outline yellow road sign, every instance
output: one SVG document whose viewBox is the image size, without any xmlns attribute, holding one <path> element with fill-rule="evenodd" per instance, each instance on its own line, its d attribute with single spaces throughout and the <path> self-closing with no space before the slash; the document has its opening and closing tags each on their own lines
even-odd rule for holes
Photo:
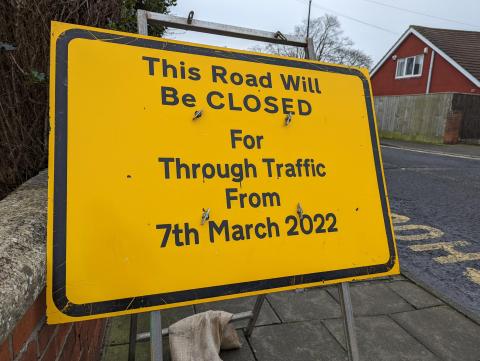
<svg viewBox="0 0 480 361">
<path fill-rule="evenodd" d="M 262 293 L 395 274 L 399 271 L 379 148 L 368 73 L 364 69 L 193 44 L 53 22 L 51 45 L 51 123 L 49 184 L 48 261 L 48 322 L 56 323 L 145 311 Z"/>
</svg>

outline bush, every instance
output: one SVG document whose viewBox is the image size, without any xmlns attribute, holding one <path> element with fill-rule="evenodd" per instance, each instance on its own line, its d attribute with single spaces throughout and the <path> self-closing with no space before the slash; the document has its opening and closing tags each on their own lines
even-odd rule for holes
<svg viewBox="0 0 480 361">
<path fill-rule="evenodd" d="M 54 20 L 136 33 L 136 9 L 143 9 L 167 14 L 169 7 L 176 5 L 176 0 L 10 0 L 1 0 L 0 5 L 0 49 L 3 42 L 16 46 L 14 51 L 0 50 L 0 199 L 17 186 L 47 166 L 48 152 L 48 85 L 50 21 Z M 163 34 L 164 28 L 157 26 L 149 28 L 149 34 L 159 36 Z"/>
</svg>

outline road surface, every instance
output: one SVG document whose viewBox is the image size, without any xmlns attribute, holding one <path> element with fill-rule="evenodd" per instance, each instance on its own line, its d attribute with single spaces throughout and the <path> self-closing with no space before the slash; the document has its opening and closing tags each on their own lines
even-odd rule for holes
<svg viewBox="0 0 480 361">
<path fill-rule="evenodd" d="M 480 147 L 453 146 L 449 147 L 425 146 L 387 141 L 382 144 L 383 161 L 394 225 L 399 252 L 401 270 L 426 286 L 479 320 L 480 316 Z"/>
</svg>

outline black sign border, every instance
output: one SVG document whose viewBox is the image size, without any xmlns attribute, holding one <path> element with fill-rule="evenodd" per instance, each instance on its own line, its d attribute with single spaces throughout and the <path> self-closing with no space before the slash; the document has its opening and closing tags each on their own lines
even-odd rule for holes
<svg viewBox="0 0 480 361">
<path fill-rule="evenodd" d="M 361 71 L 351 68 L 289 59 L 242 53 L 233 51 L 207 48 L 197 46 L 136 37 L 132 34 L 130 36 L 106 33 L 78 28 L 67 30 L 58 37 L 55 45 L 56 49 L 55 67 L 55 126 L 53 216 L 53 233 L 52 298 L 57 308 L 66 315 L 76 317 L 97 315 L 169 304 L 285 287 L 387 272 L 395 265 L 396 253 L 391 226 L 389 219 L 385 188 L 375 128 L 371 93 L 368 80 Z M 252 62 L 337 73 L 359 77 L 363 84 L 373 153 L 387 239 L 390 257 L 387 262 L 383 264 L 324 272 L 291 276 L 173 292 L 112 300 L 82 304 L 74 304 L 66 296 L 66 231 L 67 189 L 68 91 L 68 46 L 73 39 L 86 39 L 140 47 Z"/>
</svg>

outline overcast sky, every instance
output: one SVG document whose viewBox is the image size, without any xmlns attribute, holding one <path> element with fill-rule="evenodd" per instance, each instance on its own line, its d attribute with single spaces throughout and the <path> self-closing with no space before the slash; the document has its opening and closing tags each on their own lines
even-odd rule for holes
<svg viewBox="0 0 480 361">
<path fill-rule="evenodd" d="M 355 42 L 355 46 L 370 55 L 376 63 L 407 28 L 411 24 L 434 27 L 480 31 L 480 0 L 320 0 L 313 0 L 311 17 L 319 17 L 326 13 L 338 16 L 345 34 Z M 178 0 L 178 5 L 172 9 L 171 14 L 186 17 L 190 10 L 194 10 L 196 19 L 273 31 L 279 30 L 286 34 L 292 33 L 294 26 L 307 17 L 308 0 Z M 176 30 L 167 36 L 179 40 L 202 43 L 241 49 L 248 49 L 259 43 L 251 41 Z M 410 12 L 393 8 L 394 7 L 410 10 Z"/>
</svg>

